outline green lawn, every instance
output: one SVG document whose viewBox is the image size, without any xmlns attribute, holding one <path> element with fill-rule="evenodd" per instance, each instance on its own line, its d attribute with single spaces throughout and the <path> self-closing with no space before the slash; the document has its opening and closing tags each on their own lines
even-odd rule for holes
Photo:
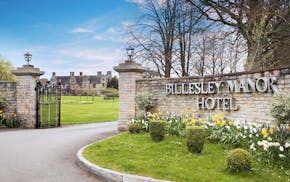
<svg viewBox="0 0 290 182">
<path fill-rule="evenodd" d="M 110 121 L 117 120 L 118 117 L 119 103 L 118 99 L 110 100 L 105 100 L 101 97 L 94 97 L 94 100 L 92 97 L 88 96 L 62 96 L 61 113 L 61 125 L 74 124 L 94 123 L 97 122 Z"/>
<path fill-rule="evenodd" d="M 160 143 L 156 143 L 152 142 L 149 134 L 144 134 L 134 135 L 127 133 L 125 133 L 92 145 L 84 150 L 84 157 L 97 165 L 118 171 L 128 173 L 181 182 L 200 181 L 208 182 L 212 181 L 233 182 L 243 182 L 245 181 L 250 182 L 281 181 L 285 182 L 290 181 L 289 170 L 287 175 L 285 170 L 279 170 L 264 166 L 255 162 L 252 171 L 240 173 L 232 173 L 226 170 L 225 159 L 227 150 L 220 145 L 208 143 L 206 144 L 202 155 L 198 155 L 189 153 L 186 148 L 185 139 L 166 136 L 165 140 Z"/>
</svg>

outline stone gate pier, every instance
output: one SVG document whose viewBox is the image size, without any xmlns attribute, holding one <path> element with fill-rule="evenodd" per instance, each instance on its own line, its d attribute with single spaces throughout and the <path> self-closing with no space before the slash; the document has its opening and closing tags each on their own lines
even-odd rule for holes
<svg viewBox="0 0 290 182">
<path fill-rule="evenodd" d="M 136 92 L 136 80 L 142 78 L 142 73 L 146 71 L 147 70 L 140 65 L 142 64 L 139 64 L 133 61 L 128 60 L 124 62 L 126 63 L 122 63 L 115 67 L 113 69 L 119 73 L 119 113 L 118 130 L 121 131 L 126 131 L 127 129 L 129 120 L 135 117 L 136 115 L 136 106 L 135 102 Z"/>
<path fill-rule="evenodd" d="M 20 119 L 21 125 L 22 127 L 27 128 L 34 128 L 36 123 L 36 90 L 35 92 L 36 84 L 36 80 L 38 80 L 40 76 L 44 74 L 45 73 L 38 68 L 34 68 L 34 66 L 32 65 L 23 65 L 23 67 L 20 67 L 13 71 L 12 72 L 16 77 L 16 102 L 17 107 L 16 109 L 18 118 Z"/>
</svg>

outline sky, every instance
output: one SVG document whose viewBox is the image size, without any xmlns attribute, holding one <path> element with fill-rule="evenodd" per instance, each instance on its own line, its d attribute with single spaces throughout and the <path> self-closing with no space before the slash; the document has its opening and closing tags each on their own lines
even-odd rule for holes
<svg viewBox="0 0 290 182">
<path fill-rule="evenodd" d="M 52 71 L 59 75 L 69 75 L 70 72 L 75 72 L 76 75 L 81 72 L 86 75 L 92 75 L 97 73 L 97 71 L 113 71 L 113 67 L 127 59 L 126 50 L 129 38 L 127 31 L 127 25 L 135 22 L 140 15 L 140 10 L 133 2 L 137 2 L 142 0 L 41 0 L 0 0 L 0 55 L 4 56 L 7 60 L 11 61 L 14 67 L 20 67 L 26 63 L 24 60 L 24 55 L 28 50 L 32 55 L 32 59 L 31 64 L 45 72 L 44 78 L 51 78 Z M 118 75 L 114 71 L 113 75 Z"/>
</svg>

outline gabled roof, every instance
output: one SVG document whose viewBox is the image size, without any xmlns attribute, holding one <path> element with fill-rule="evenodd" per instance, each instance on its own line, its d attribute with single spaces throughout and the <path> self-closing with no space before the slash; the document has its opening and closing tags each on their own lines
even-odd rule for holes
<svg viewBox="0 0 290 182">
<path fill-rule="evenodd" d="M 79 85 L 81 85 L 84 79 L 87 78 L 89 80 L 91 84 L 101 84 L 101 79 L 102 77 L 95 75 L 88 75 L 90 76 L 83 75 L 85 76 L 55 76 L 55 78 L 57 81 L 61 81 L 62 86 L 63 85 L 70 84 L 70 81 L 71 77 L 74 77 L 76 79 L 76 83 Z"/>
</svg>

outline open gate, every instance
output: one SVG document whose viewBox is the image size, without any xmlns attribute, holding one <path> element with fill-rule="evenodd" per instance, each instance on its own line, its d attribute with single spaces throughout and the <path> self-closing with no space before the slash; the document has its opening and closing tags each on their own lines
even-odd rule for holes
<svg viewBox="0 0 290 182">
<path fill-rule="evenodd" d="M 50 82 L 42 83 L 39 81 L 37 81 L 36 88 L 36 128 L 42 128 L 59 127 L 61 123 L 60 122 L 61 100 L 61 86 L 60 82 Z"/>
</svg>

